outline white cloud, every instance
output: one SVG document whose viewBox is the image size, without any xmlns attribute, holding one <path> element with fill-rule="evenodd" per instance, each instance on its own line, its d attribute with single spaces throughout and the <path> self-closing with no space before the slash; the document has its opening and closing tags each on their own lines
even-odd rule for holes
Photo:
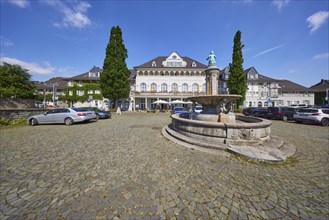
<svg viewBox="0 0 329 220">
<path fill-rule="evenodd" d="M 46 75 L 51 74 L 54 72 L 55 68 L 51 66 L 49 62 L 44 62 L 42 67 L 36 63 L 32 63 L 20 60 L 15 58 L 5 57 L 1 57 L 0 62 L 1 64 L 5 63 L 3 62 L 14 65 L 18 65 L 25 69 L 27 69 L 32 74 Z"/>
<path fill-rule="evenodd" d="M 0 46 L 3 47 L 7 47 L 14 46 L 14 43 L 9 39 L 4 38 L 6 37 L 0 36 L 0 37 Z"/>
<path fill-rule="evenodd" d="M 310 28 L 310 32 L 312 33 L 322 26 L 325 23 L 329 16 L 329 11 L 318 11 L 306 19 L 306 20 L 308 24 L 308 28 Z"/>
<path fill-rule="evenodd" d="M 329 52 L 325 52 L 327 53 L 318 54 L 313 57 L 313 59 L 329 59 Z"/>
<path fill-rule="evenodd" d="M 265 50 L 259 53 L 252 57 L 253 58 L 263 55 L 278 49 L 286 45 L 284 44 L 280 45 L 279 45 L 275 47 Z"/>
<path fill-rule="evenodd" d="M 9 4 L 10 3 L 21 8 L 25 8 L 29 6 L 31 4 L 27 1 L 29 0 L 9 0 Z"/>
<path fill-rule="evenodd" d="M 86 13 L 91 6 L 88 2 L 82 1 L 78 2 L 78 1 L 67 2 L 63 3 L 62 1 L 58 0 L 48 0 L 46 1 L 41 1 L 44 3 L 50 6 L 51 6 L 60 12 L 64 16 L 62 20 L 62 21 L 52 23 L 57 27 L 70 27 L 83 28 L 89 25 L 91 25 L 91 21 L 87 15 Z"/>
<path fill-rule="evenodd" d="M 278 8 L 279 12 L 280 12 L 283 7 L 289 5 L 287 4 L 291 1 L 289 0 L 273 0 L 272 2 L 272 6 L 273 5 Z"/>
</svg>

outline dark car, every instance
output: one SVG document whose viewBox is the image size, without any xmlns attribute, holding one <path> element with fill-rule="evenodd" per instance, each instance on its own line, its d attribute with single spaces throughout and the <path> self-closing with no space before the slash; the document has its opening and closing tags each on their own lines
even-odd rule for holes
<svg viewBox="0 0 329 220">
<path fill-rule="evenodd" d="M 260 107 L 251 107 L 244 109 L 242 113 L 247 116 L 263 117 L 267 117 L 266 116 L 267 111 L 266 108 Z"/>
<path fill-rule="evenodd" d="M 176 114 L 187 113 L 189 112 L 183 107 L 176 107 L 172 110 L 172 114 Z"/>
<path fill-rule="evenodd" d="M 289 120 L 293 120 L 294 115 L 298 109 L 290 107 L 285 107 L 281 106 L 279 107 L 268 107 L 267 110 L 266 118 L 271 119 L 277 119 L 285 121 Z"/>
<path fill-rule="evenodd" d="M 183 107 L 175 107 L 172 111 L 171 113 L 174 114 L 179 114 L 179 117 L 185 118 L 189 118 L 189 112 Z"/>
<path fill-rule="evenodd" d="M 96 107 L 85 107 L 88 109 L 95 112 L 96 114 L 96 118 L 99 119 L 104 119 L 111 118 L 111 114 L 110 112 L 101 110 Z"/>
</svg>

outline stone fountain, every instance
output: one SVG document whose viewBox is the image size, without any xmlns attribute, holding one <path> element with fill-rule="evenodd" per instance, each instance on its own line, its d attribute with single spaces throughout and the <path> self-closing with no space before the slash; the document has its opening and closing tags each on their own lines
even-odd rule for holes
<svg viewBox="0 0 329 220">
<path fill-rule="evenodd" d="M 284 141 L 277 137 L 272 137 L 270 129 L 272 122 L 265 119 L 240 115 L 236 115 L 231 111 L 232 103 L 241 97 L 240 95 L 228 94 L 218 94 L 218 80 L 220 76 L 220 71 L 216 64 L 216 56 L 212 50 L 207 60 L 208 60 L 208 67 L 205 71 L 206 75 L 206 95 L 200 96 L 189 97 L 193 104 L 197 103 L 203 105 L 203 111 L 199 114 L 193 112 L 189 119 L 181 117 L 179 114 L 171 115 L 172 123 L 162 129 L 163 135 L 169 139 L 175 142 L 188 147 L 196 149 L 201 149 L 205 148 L 214 150 L 225 150 L 236 153 L 251 159 L 277 162 L 281 161 L 294 154 L 296 150 L 294 146 Z"/>
</svg>

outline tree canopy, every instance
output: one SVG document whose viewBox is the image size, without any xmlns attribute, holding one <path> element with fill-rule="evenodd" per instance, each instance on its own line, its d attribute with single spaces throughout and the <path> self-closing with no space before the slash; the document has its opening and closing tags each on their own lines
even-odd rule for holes
<svg viewBox="0 0 329 220">
<path fill-rule="evenodd" d="M 237 107 L 240 108 L 240 106 L 244 104 L 243 103 L 245 99 L 245 95 L 247 90 L 247 81 L 246 76 L 243 69 L 243 58 L 242 49 L 244 46 L 241 42 L 241 32 L 237 30 L 234 40 L 233 52 L 232 59 L 232 63 L 229 64 L 230 72 L 228 80 L 228 85 L 230 94 L 235 94 L 240 95 L 243 97 L 239 99 L 237 101 Z"/>
<path fill-rule="evenodd" d="M 7 63 L 3 63 L 3 65 L 0 65 L 0 98 L 34 98 L 36 90 L 35 86 L 31 80 L 31 76 L 27 71 L 26 69 L 22 69 L 19 65 L 12 65 Z"/>
<path fill-rule="evenodd" d="M 123 98 L 128 98 L 130 91 L 130 86 L 128 80 L 130 73 L 125 61 L 128 56 L 127 51 L 123 42 L 122 36 L 122 32 L 119 26 L 115 26 L 111 28 L 111 29 L 109 42 L 106 49 L 106 54 L 103 65 L 103 69 L 100 78 L 100 82 L 103 96 L 112 100 L 115 104 L 118 99 Z"/>
</svg>

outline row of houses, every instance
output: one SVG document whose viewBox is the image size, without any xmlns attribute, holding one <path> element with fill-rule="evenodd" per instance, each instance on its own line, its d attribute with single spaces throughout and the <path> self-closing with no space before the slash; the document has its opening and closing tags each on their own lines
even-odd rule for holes
<svg viewBox="0 0 329 220">
<path fill-rule="evenodd" d="M 121 106 L 124 110 L 130 110 L 130 111 L 150 109 L 157 107 L 154 102 L 158 100 L 162 100 L 170 103 L 175 100 L 188 101 L 188 97 L 201 95 L 205 95 L 205 70 L 207 66 L 193 59 L 186 56 L 181 56 L 175 51 L 168 56 L 159 56 L 143 64 L 133 68 L 128 79 L 131 87 L 131 91 L 128 98 L 120 99 L 117 104 Z M 251 67 L 245 70 L 248 88 L 244 107 L 250 107 L 259 106 L 263 107 L 270 106 L 277 106 L 281 105 L 288 106 L 295 104 L 317 105 L 328 103 L 329 85 L 329 80 L 322 80 L 317 84 L 308 88 L 288 80 L 274 79 L 258 73 L 255 67 Z M 101 68 L 93 66 L 88 72 L 69 78 L 53 78 L 45 82 L 37 82 L 37 93 L 46 95 L 49 94 L 54 94 L 57 101 L 57 105 L 79 106 L 91 106 L 101 108 L 111 108 L 115 105 L 111 101 L 103 97 L 101 93 L 100 82 Z M 227 83 L 229 75 L 229 68 L 227 67 L 221 70 L 218 87 L 220 95 L 230 92 Z"/>
</svg>

